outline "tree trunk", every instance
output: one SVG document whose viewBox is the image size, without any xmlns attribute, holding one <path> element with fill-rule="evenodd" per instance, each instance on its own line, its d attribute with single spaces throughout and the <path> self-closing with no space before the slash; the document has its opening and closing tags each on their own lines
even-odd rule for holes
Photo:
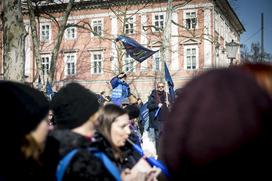
<svg viewBox="0 0 272 181">
<path fill-rule="evenodd" d="M 168 2 L 166 16 L 165 26 L 163 32 L 162 43 L 160 55 L 161 57 L 161 75 L 160 80 L 162 83 L 165 78 L 165 72 L 164 63 L 165 63 L 169 62 L 170 58 L 170 45 L 169 45 L 171 34 L 171 25 L 172 15 L 173 11 L 172 0 L 168 0 Z"/>
<path fill-rule="evenodd" d="M 57 37 L 51 57 L 51 61 L 49 81 L 53 84 L 54 84 L 56 68 L 56 63 L 61 43 L 64 33 L 66 26 L 67 21 L 73 6 L 74 2 L 74 0 L 70 0 L 65 11 L 62 19 L 60 25 L 59 32 L 57 36 Z"/>
<path fill-rule="evenodd" d="M 25 41 L 26 31 L 24 27 L 23 18 L 21 10 L 21 0 L 4 0 L 3 5 L 4 12 L 3 15 L 3 57 L 4 79 L 7 80 L 13 80 L 17 81 L 24 82 L 24 76 L 25 54 Z"/>
<path fill-rule="evenodd" d="M 33 47 L 35 60 L 37 69 L 36 70 L 36 75 L 34 75 L 33 81 L 35 81 L 39 76 L 42 77 L 42 72 L 43 74 L 42 67 L 41 57 L 40 50 L 40 41 L 38 37 L 37 29 L 38 27 L 35 18 L 34 9 L 31 0 L 27 0 L 28 9 L 29 19 L 30 19 L 31 35 L 33 42 Z"/>
</svg>

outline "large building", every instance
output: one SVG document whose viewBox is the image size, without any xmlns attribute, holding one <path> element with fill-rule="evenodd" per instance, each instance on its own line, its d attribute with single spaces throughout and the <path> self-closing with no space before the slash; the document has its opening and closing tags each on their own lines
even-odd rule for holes
<svg viewBox="0 0 272 181">
<path fill-rule="evenodd" d="M 132 1 L 124 0 L 109 1 L 101 0 L 99 1 L 76 1 L 67 22 L 68 26 L 65 31 L 56 63 L 56 71 L 54 88 L 57 90 L 66 83 L 72 80 L 77 81 L 95 92 L 105 91 L 110 94 L 111 87 L 109 83 L 110 79 L 120 71 L 128 71 L 128 79 L 132 93 L 146 100 L 156 82 L 160 81 L 163 76 L 163 66 L 162 62 L 166 61 L 176 87 L 180 87 L 198 73 L 214 67 L 229 66 L 231 60 L 227 57 L 226 44 L 232 41 L 240 43 L 240 34 L 245 31 L 243 26 L 227 0 L 193 0 L 189 1 L 177 0 L 172 2 L 160 0 L 136 0 Z M 57 35 L 59 31 L 56 21 L 60 21 L 67 5 L 55 0 L 48 4 L 40 4 L 40 8 L 56 18 L 54 22 L 52 19 L 40 17 L 38 23 L 38 30 L 42 60 L 43 80 L 45 80 L 50 67 L 51 55 Z M 115 41 L 116 37 L 122 33 L 134 39 L 145 47 L 155 50 L 160 50 L 142 63 L 138 63 L 126 54 L 120 43 Z M 26 59 L 25 74 L 31 83 L 33 79 L 36 67 L 31 37 L 29 21 L 26 15 L 25 20 L 26 28 L 29 33 L 26 40 Z M 238 52 L 233 63 L 239 62 L 240 56 Z"/>
</svg>

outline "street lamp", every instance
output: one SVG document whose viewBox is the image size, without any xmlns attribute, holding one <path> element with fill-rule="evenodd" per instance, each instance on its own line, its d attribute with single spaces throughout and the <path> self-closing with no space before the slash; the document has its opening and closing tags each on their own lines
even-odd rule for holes
<svg viewBox="0 0 272 181">
<path fill-rule="evenodd" d="M 232 40 L 231 42 L 227 43 L 226 42 L 226 47 L 227 55 L 230 60 L 230 66 L 233 65 L 233 59 L 237 58 L 236 57 L 237 52 L 240 45 L 240 44 L 235 42 Z"/>
</svg>

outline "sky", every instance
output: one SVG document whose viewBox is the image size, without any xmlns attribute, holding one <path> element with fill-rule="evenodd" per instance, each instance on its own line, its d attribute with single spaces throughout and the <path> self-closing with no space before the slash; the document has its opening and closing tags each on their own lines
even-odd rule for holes
<svg viewBox="0 0 272 181">
<path fill-rule="evenodd" d="M 234 10 L 238 16 L 243 25 L 246 30 L 241 36 L 240 42 L 241 44 L 245 44 L 248 48 L 249 51 L 250 49 L 252 41 L 253 42 L 261 42 L 261 13 L 264 13 L 264 48 L 265 52 L 272 54 L 272 0 L 230 0 Z"/>
</svg>

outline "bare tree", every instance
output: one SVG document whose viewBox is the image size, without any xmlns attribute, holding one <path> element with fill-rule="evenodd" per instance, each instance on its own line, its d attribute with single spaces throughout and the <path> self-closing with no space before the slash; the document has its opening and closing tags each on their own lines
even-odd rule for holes
<svg viewBox="0 0 272 181">
<path fill-rule="evenodd" d="M 69 2 L 67 3 L 63 3 L 61 4 L 66 5 L 66 7 L 63 12 L 62 16 L 60 17 L 60 21 L 55 20 L 58 17 L 55 17 L 42 8 L 42 6 L 54 5 L 49 1 L 47 2 L 42 2 L 45 4 L 40 4 L 40 1 L 35 1 L 27 0 L 27 11 L 29 16 L 31 31 L 31 35 L 32 37 L 34 50 L 35 60 L 37 68 L 37 73 L 34 79 L 34 82 L 37 77 L 42 75 L 43 74 L 42 67 L 41 63 L 40 40 L 38 37 L 38 33 L 39 23 L 37 26 L 36 20 L 38 20 L 39 22 L 40 17 L 50 19 L 57 24 L 58 29 L 58 33 L 55 40 L 54 45 L 51 56 L 51 60 L 49 76 L 48 77 L 50 82 L 54 84 L 55 79 L 56 67 L 56 63 L 61 43 L 63 38 L 64 32 L 67 27 L 66 24 L 73 7 L 74 3 L 74 0 L 69 0 Z"/>
<path fill-rule="evenodd" d="M 241 57 L 241 62 L 249 62 L 250 60 L 250 53 L 246 45 L 243 44 L 241 47 L 240 51 Z"/>
<path fill-rule="evenodd" d="M 251 46 L 251 54 L 252 52 L 251 57 L 251 58 L 253 62 L 260 62 L 261 60 L 261 51 L 260 44 L 259 42 L 257 43 L 252 43 Z"/>
<path fill-rule="evenodd" d="M 267 62 L 271 61 L 271 54 L 270 54 L 266 52 L 264 52 L 263 59 L 262 58 L 261 47 L 259 42 L 255 43 L 254 41 L 251 45 L 251 49 L 249 52 L 246 46 L 243 46 L 242 50 L 241 48 L 241 56 L 242 60 L 244 60 L 250 62 L 256 62 L 254 63 L 261 62 L 265 62 L 265 61 Z"/>
</svg>

